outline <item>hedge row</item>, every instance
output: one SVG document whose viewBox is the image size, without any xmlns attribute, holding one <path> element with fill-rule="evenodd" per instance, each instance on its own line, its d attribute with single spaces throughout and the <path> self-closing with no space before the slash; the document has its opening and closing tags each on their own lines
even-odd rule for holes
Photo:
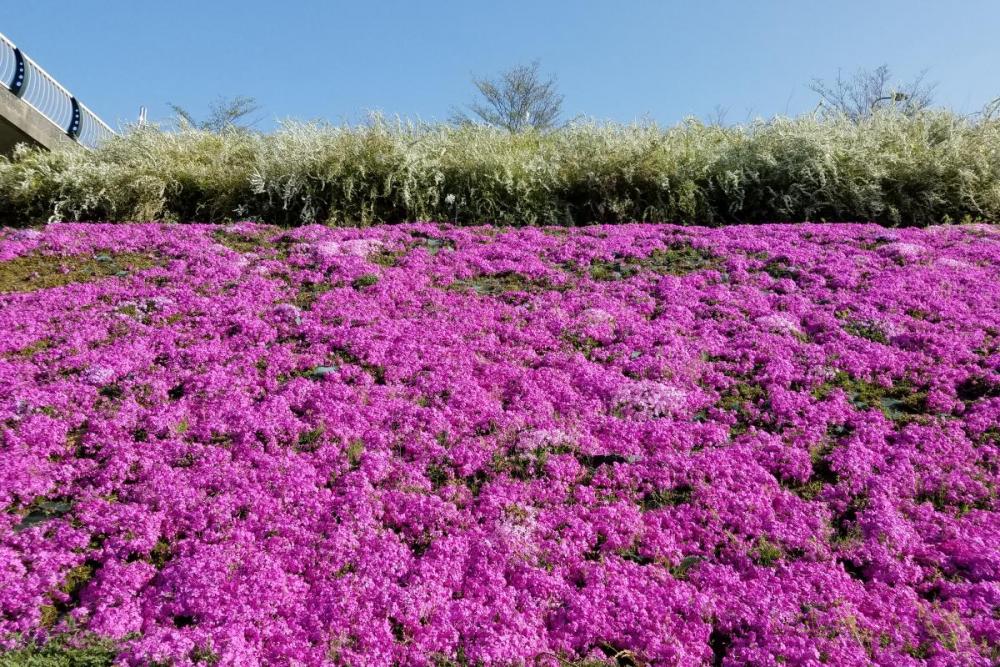
<svg viewBox="0 0 1000 667">
<path fill-rule="evenodd" d="M 870 220 L 889 225 L 918 226 L 942 222 L 1000 219 L 1000 120 L 975 121 L 943 111 L 910 118 L 886 112 L 863 122 L 802 116 L 724 128 L 691 120 L 669 129 L 651 125 L 575 123 L 550 133 L 513 134 L 486 127 L 392 123 L 376 117 L 363 126 L 340 127 L 318 124 L 287 124 L 271 135 L 236 130 L 220 134 L 191 130 L 169 132 L 153 127 L 134 129 L 94 151 L 19 149 L 12 157 L 0 159 L 0 224 L 24 225 L 53 220 L 131 220 L 224 221 L 249 218 L 287 226 L 314 222 L 363 225 L 410 220 L 447 220 L 461 224 L 568 225 L 644 220 L 706 225 L 765 221 Z"/>
</svg>

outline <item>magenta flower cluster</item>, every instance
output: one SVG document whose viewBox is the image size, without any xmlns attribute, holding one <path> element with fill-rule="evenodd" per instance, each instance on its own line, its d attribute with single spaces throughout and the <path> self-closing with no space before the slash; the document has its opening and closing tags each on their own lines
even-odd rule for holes
<svg viewBox="0 0 1000 667">
<path fill-rule="evenodd" d="M 10 648 L 80 630 L 115 639 L 124 664 L 427 665 L 995 665 L 1000 656 L 1000 227 L 956 226 L 897 231 L 871 225 L 813 224 L 706 229 L 651 225 L 556 229 L 458 228 L 427 223 L 362 230 L 304 227 L 290 232 L 244 223 L 223 228 L 204 225 L 51 225 L 41 231 L 0 232 L 0 265 L 54 264 L 67 280 L 34 290 L 32 274 L 0 295 L 0 646 Z"/>
</svg>

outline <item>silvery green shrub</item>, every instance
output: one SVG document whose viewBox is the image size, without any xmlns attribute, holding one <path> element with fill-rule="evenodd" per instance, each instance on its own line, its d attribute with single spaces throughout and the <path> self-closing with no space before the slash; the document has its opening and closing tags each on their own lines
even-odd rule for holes
<svg viewBox="0 0 1000 667">
<path fill-rule="evenodd" d="M 743 222 L 821 220 L 871 220 L 890 225 L 920 226 L 940 222 L 996 219 L 1000 210 L 1000 119 L 975 120 L 935 110 L 910 117 L 886 111 L 860 121 L 809 116 L 781 118 L 728 127 L 689 120 L 668 129 L 656 125 L 577 122 L 551 132 L 512 133 L 484 126 L 459 126 L 390 121 L 376 115 L 358 127 L 288 122 L 271 135 L 245 131 L 210 132 L 188 128 L 174 133 L 153 127 L 135 128 L 94 151 L 22 149 L 0 161 L 0 214 L 5 224 L 23 225 L 53 220 L 134 220 L 221 221 L 252 219 L 292 226 L 315 221 L 338 225 L 363 225 L 410 220 L 443 220 L 460 224 L 573 225 L 643 220 L 712 225 Z"/>
</svg>

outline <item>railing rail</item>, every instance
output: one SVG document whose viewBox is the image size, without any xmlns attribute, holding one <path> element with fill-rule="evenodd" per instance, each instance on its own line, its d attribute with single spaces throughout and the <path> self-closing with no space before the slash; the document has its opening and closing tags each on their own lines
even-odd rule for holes
<svg viewBox="0 0 1000 667">
<path fill-rule="evenodd" d="M 112 129 L 34 61 L 17 48 L 7 37 L 0 33 L 0 82 L 13 93 L 81 145 L 92 148 L 116 134 Z"/>
</svg>

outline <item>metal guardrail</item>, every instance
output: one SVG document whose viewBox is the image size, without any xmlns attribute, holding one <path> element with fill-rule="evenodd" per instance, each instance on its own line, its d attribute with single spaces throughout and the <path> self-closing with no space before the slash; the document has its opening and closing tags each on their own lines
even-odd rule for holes
<svg viewBox="0 0 1000 667">
<path fill-rule="evenodd" d="M 81 145 L 91 148 L 116 134 L 110 127 L 78 100 L 41 67 L 19 49 L 7 37 L 0 33 L 0 80 L 11 92 L 29 105 Z"/>
</svg>

